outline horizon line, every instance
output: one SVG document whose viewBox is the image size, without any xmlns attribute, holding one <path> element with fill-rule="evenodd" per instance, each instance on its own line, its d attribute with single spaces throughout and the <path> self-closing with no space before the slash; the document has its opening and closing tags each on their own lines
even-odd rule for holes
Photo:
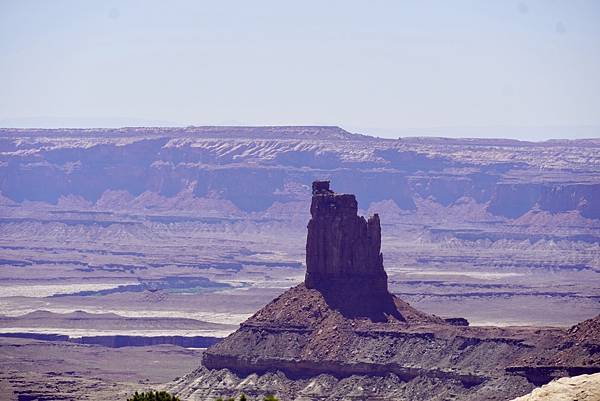
<svg viewBox="0 0 600 401">
<path fill-rule="evenodd" d="M 461 140 L 506 141 L 528 143 L 563 142 L 572 142 L 600 140 L 600 136 L 594 137 L 595 136 L 576 138 L 551 138 L 535 140 L 536 139 L 519 139 L 510 137 L 492 136 L 488 137 L 474 136 L 460 136 L 426 135 L 384 137 L 373 134 L 348 130 L 339 125 L 314 124 L 310 125 L 219 125 L 138 125 L 125 126 L 64 127 L 0 127 L 0 131 L 16 131 L 20 132 L 33 131 L 91 131 L 95 130 L 110 131 L 115 131 L 131 129 L 148 130 L 161 130 L 210 129 L 216 128 L 229 129 L 261 129 L 282 128 L 313 129 L 320 128 L 341 130 L 350 135 L 386 140 L 450 140 L 454 141 Z M 484 129 L 485 127 L 439 127 L 429 128 L 399 129 L 398 132 L 427 130 L 450 129 Z M 530 128 L 544 128 L 555 129 L 572 127 L 589 128 L 596 128 L 600 129 L 600 126 L 590 125 L 583 125 L 579 126 L 534 126 Z M 525 129 L 528 127 L 505 127 L 516 129 Z M 493 127 L 497 129 L 501 127 Z"/>
</svg>

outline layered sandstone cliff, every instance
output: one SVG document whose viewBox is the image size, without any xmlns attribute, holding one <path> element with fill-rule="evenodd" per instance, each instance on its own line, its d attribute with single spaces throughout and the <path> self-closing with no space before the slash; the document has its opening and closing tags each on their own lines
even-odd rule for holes
<svg viewBox="0 0 600 401">
<path fill-rule="evenodd" d="M 160 208 L 182 210 L 182 204 L 170 205 L 194 183 L 194 197 L 202 198 L 217 193 L 244 212 L 262 212 L 276 203 L 286 203 L 302 195 L 279 190 L 289 182 L 307 184 L 325 171 L 341 188 L 354 191 L 365 208 L 371 203 L 391 200 L 404 211 L 414 213 L 421 199 L 430 199 L 441 207 L 447 207 L 469 198 L 497 217 L 513 219 L 535 210 L 553 213 L 576 211 L 586 218 L 599 220 L 600 177 L 599 139 L 534 143 L 495 139 L 406 138 L 395 140 L 352 134 L 338 127 L 222 127 L 83 129 L 0 129 L 0 193 L 10 201 L 26 206 L 30 200 L 55 204 L 62 198 L 77 197 L 103 208 L 113 191 L 125 191 L 132 199 L 149 192 L 162 196 Z M 125 199 L 115 206 L 117 210 L 134 206 Z M 575 219 L 570 223 L 580 225 Z"/>
</svg>

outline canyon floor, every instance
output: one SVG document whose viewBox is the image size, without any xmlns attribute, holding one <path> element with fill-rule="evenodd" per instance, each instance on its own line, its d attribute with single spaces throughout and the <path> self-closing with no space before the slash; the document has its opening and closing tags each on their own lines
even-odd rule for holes
<svg viewBox="0 0 600 401">
<path fill-rule="evenodd" d="M 0 338 L 0 358 L 2 362 L 0 369 L 0 400 L 22 401 L 33 400 L 124 400 L 134 392 L 156 388 L 163 383 L 176 379 L 196 368 L 202 351 L 170 345 L 163 345 L 143 347 L 110 348 L 97 345 L 82 345 L 56 341 L 42 341 L 13 338 Z"/>
</svg>

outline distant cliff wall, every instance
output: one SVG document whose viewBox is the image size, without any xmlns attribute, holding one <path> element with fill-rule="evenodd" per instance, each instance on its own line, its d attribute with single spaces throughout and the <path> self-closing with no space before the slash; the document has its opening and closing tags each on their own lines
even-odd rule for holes
<svg viewBox="0 0 600 401">
<path fill-rule="evenodd" d="M 354 193 L 364 209 L 373 202 L 392 200 L 403 211 L 415 211 L 417 199 L 428 199 L 445 207 L 467 197 L 484 206 L 494 215 L 514 219 L 534 209 L 555 213 L 576 211 L 586 218 L 600 219 L 600 141 L 572 142 L 533 143 L 510 141 L 416 139 L 412 140 L 389 140 L 350 134 L 336 127 L 272 127 L 237 129 L 230 127 L 185 128 L 137 128 L 114 130 L 0 130 L 0 194 L 12 202 L 40 201 L 56 204 L 61 197 L 78 196 L 93 204 L 108 191 L 124 191 L 134 198 L 148 192 L 171 198 L 191 187 L 195 197 L 216 196 L 229 201 L 243 212 L 262 212 L 277 202 L 284 203 L 309 197 L 308 187 L 313 180 L 323 178 L 334 180 L 339 192 Z"/>
</svg>

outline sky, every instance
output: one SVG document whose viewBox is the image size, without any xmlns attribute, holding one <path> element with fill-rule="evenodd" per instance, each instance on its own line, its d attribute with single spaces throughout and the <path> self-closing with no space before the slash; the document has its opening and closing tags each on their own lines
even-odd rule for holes
<svg viewBox="0 0 600 401">
<path fill-rule="evenodd" d="M 0 126 L 81 127 L 157 125 L 170 126 L 205 125 L 338 125 L 350 131 L 388 137 L 430 135 L 532 139 L 600 137 L 600 0 L 493 1 L 309 0 L 200 1 L 108 0 L 67 1 L 0 0 Z"/>
</svg>

